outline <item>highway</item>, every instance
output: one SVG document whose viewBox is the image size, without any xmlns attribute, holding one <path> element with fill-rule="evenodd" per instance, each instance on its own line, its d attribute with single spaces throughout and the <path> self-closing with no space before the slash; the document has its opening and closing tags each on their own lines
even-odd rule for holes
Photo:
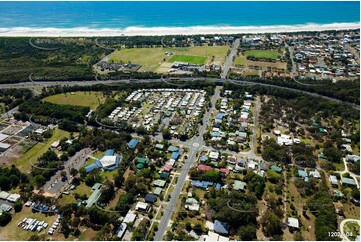
<svg viewBox="0 0 361 242">
<path fill-rule="evenodd" d="M 239 80 L 228 79 L 216 78 L 194 78 L 188 77 L 186 78 L 181 78 L 176 81 L 200 81 L 205 80 L 213 82 L 218 82 L 222 83 L 226 82 L 230 82 L 237 85 L 256 85 L 268 87 L 272 87 L 290 91 L 299 92 L 308 95 L 316 97 L 320 97 L 333 102 L 342 103 L 349 105 L 355 109 L 360 110 L 360 106 L 355 104 L 344 101 L 315 93 L 288 87 L 279 86 L 271 84 L 262 83 L 245 81 Z M 29 88 L 49 87 L 58 85 L 63 86 L 88 86 L 93 85 L 100 84 L 99 80 L 92 81 L 68 81 L 36 82 L 37 86 L 33 83 L 26 82 L 10 84 L 0 84 L 0 89 L 13 88 L 17 89 L 20 88 Z M 130 83 L 130 80 L 105 80 L 100 83 L 106 85 Z M 160 82 L 164 82 L 168 83 L 172 82 L 171 80 L 165 81 L 161 79 L 140 79 L 136 81 L 142 83 Z"/>
</svg>

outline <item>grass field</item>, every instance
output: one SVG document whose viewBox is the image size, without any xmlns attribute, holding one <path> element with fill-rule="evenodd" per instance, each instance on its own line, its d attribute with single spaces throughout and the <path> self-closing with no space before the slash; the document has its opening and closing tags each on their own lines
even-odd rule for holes
<svg viewBox="0 0 361 242">
<path fill-rule="evenodd" d="M 104 103 L 105 99 L 105 98 L 101 92 L 74 92 L 74 96 L 70 93 L 53 95 L 45 98 L 42 100 L 48 102 L 63 105 L 67 105 L 65 104 L 72 105 L 90 107 L 90 109 L 95 110 L 100 104 Z"/>
<path fill-rule="evenodd" d="M 196 65 L 204 64 L 207 58 L 203 56 L 197 56 L 177 55 L 173 55 L 169 60 L 169 62 L 186 62 L 192 64 L 198 64 Z"/>
<path fill-rule="evenodd" d="M 70 191 L 69 189 L 70 193 L 69 195 L 62 194 L 62 198 L 58 200 L 59 203 L 63 205 L 71 203 L 75 203 L 77 202 L 73 194 L 77 193 L 77 194 L 81 195 L 80 196 L 84 194 L 88 197 L 91 195 L 91 187 L 89 187 L 83 182 L 82 181 L 74 190 Z"/>
<path fill-rule="evenodd" d="M 25 172 L 29 170 L 31 166 L 29 162 L 30 159 L 33 164 L 43 153 L 44 153 L 48 150 L 53 142 L 59 140 L 64 137 L 68 137 L 69 136 L 69 132 L 58 129 L 54 129 L 52 137 L 44 142 L 40 143 L 41 142 L 38 143 L 25 153 L 21 158 L 13 160 L 13 162 L 20 171 Z"/>
<path fill-rule="evenodd" d="M 121 49 L 113 52 L 110 56 L 110 61 L 118 62 L 122 60 L 125 64 L 129 61 L 132 63 L 141 65 L 142 66 L 141 70 L 146 71 L 155 71 L 159 68 L 162 63 L 167 62 L 173 57 L 166 56 L 165 52 L 173 52 L 175 56 L 188 56 L 201 57 L 205 58 L 205 63 L 213 62 L 217 64 L 221 64 L 225 59 L 229 46 L 196 46 L 194 47 L 186 47 L 164 48 L 160 47 L 154 48 L 139 48 Z M 179 61 L 178 59 L 173 61 Z"/>
<path fill-rule="evenodd" d="M 281 55 L 281 54 L 275 51 L 267 50 L 248 50 L 244 52 L 244 56 L 249 57 L 247 56 L 252 56 L 258 58 L 274 59 L 275 60 L 282 56 Z"/>
<path fill-rule="evenodd" d="M 287 63 L 278 61 L 274 63 L 275 62 L 257 61 L 247 60 L 246 56 L 241 54 L 239 55 L 241 56 L 236 57 L 234 63 L 235 69 L 234 67 L 234 72 L 237 73 L 244 75 L 248 75 L 259 74 L 256 70 L 257 73 L 252 73 L 250 74 L 246 72 L 244 73 L 239 72 L 240 68 L 237 69 L 237 67 L 242 67 L 242 71 L 249 69 L 249 71 L 255 71 L 254 68 L 266 71 L 270 68 L 275 69 L 281 69 L 286 70 L 287 68 Z M 279 55 L 279 54 L 280 53 L 276 52 L 275 53 Z M 277 59 L 277 58 L 278 57 L 274 58 Z"/>
<path fill-rule="evenodd" d="M 235 63 L 234 63 L 237 67 L 237 65 L 241 66 L 245 66 L 247 65 L 247 61 L 246 57 L 242 56 L 240 57 L 238 57 L 235 59 Z"/>
<path fill-rule="evenodd" d="M 39 213 L 35 213 L 31 212 L 31 209 L 27 207 L 23 207 L 22 211 L 13 215 L 11 222 L 5 227 L 0 227 L 0 236 L 1 240 L 14 240 L 18 241 L 23 240 L 21 241 L 27 240 L 32 236 L 30 235 L 36 234 L 40 236 L 43 236 L 50 237 L 47 233 L 48 229 L 43 229 L 40 233 L 36 232 L 32 232 L 26 231 L 21 228 L 18 227 L 17 224 L 22 221 L 25 217 L 28 218 L 33 218 L 38 219 L 38 220 L 47 222 L 50 226 L 55 222 L 56 218 L 56 216 L 46 216 L 45 214 Z"/>
</svg>

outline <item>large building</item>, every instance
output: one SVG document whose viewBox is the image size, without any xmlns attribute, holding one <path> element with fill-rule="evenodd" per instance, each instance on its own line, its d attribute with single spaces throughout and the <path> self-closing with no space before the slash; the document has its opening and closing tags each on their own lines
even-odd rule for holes
<svg viewBox="0 0 361 242">
<path fill-rule="evenodd" d="M 96 160 L 96 162 L 85 167 L 86 172 L 88 173 L 95 169 L 100 168 L 101 168 L 106 171 L 110 171 L 115 169 L 118 167 L 121 160 L 121 156 L 114 153 L 114 150 L 111 149 L 106 151 L 104 156 Z"/>
</svg>

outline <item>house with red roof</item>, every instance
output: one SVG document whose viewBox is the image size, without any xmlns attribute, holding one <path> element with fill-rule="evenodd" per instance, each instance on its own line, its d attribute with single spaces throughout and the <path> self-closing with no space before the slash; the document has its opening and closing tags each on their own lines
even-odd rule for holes
<svg viewBox="0 0 361 242">
<path fill-rule="evenodd" d="M 225 174 L 227 176 L 230 172 L 230 170 L 225 168 L 220 168 L 220 172 Z"/>
<path fill-rule="evenodd" d="M 201 171 L 207 171 L 212 169 L 213 168 L 207 165 L 200 164 L 199 166 L 198 164 L 198 169 Z"/>
</svg>

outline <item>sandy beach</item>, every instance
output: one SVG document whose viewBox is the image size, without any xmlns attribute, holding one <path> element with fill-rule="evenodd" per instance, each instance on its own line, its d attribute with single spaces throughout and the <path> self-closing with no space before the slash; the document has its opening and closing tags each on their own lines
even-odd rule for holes
<svg viewBox="0 0 361 242">
<path fill-rule="evenodd" d="M 322 24 L 324 25 L 316 24 L 297 25 L 257 26 L 242 26 L 238 27 L 230 26 L 204 26 L 182 27 L 152 27 L 148 28 L 142 27 L 130 27 L 123 29 L 111 29 L 109 28 L 95 29 L 83 27 L 75 28 L 32 28 L 24 27 L 4 28 L 0 28 L 0 36 L 3 37 L 99 37 L 122 36 L 137 36 L 135 35 L 151 36 L 160 35 L 158 36 L 171 35 L 185 35 L 208 34 L 237 34 L 239 33 L 244 34 L 249 33 L 249 34 L 298 32 L 305 31 L 316 31 L 335 30 L 358 29 L 360 28 L 360 23 L 335 23 L 333 24 Z"/>
</svg>

